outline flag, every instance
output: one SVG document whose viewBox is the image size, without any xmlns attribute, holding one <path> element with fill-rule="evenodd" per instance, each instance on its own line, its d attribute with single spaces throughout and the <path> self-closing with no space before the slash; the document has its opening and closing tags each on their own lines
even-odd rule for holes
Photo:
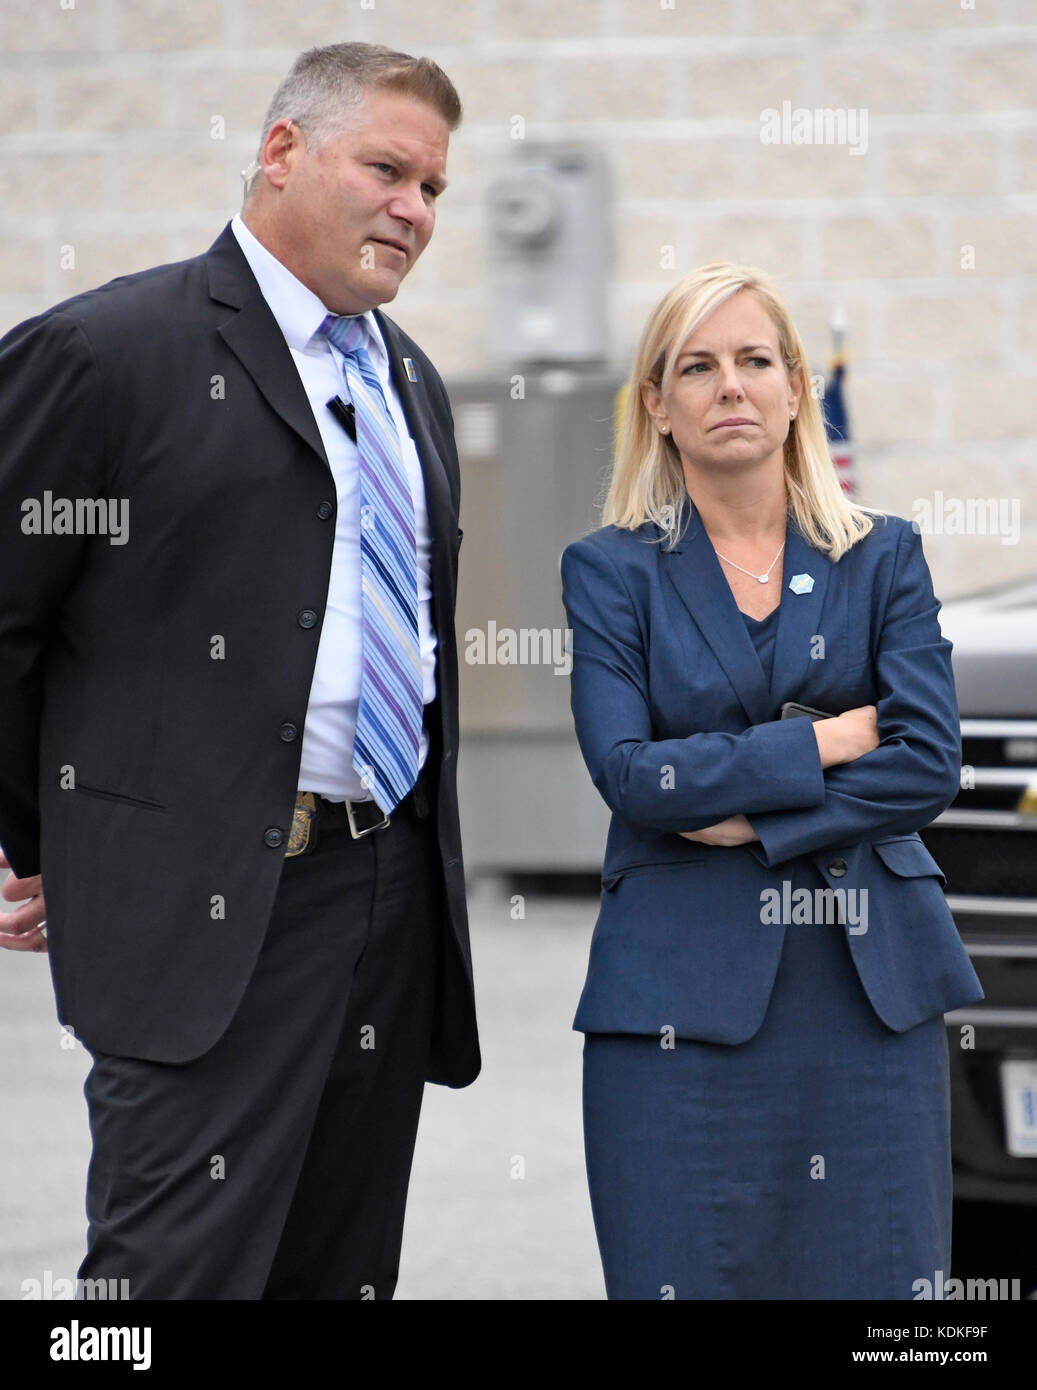
<svg viewBox="0 0 1037 1390">
<path fill-rule="evenodd" d="M 843 353 L 837 352 L 832 359 L 830 375 L 826 383 L 823 404 L 823 415 L 832 459 L 843 491 L 852 497 L 858 492 L 854 457 L 850 436 L 849 420 L 844 395 L 844 382 L 846 371 L 846 359 Z"/>
</svg>

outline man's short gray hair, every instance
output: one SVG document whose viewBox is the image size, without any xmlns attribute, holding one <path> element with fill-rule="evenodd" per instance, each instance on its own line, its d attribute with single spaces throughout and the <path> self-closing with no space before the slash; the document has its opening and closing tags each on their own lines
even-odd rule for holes
<svg viewBox="0 0 1037 1390">
<path fill-rule="evenodd" d="M 247 200 L 259 170 L 259 156 L 271 129 L 278 120 L 291 120 L 301 128 L 309 148 L 316 149 L 354 124 L 367 92 L 372 89 L 392 90 L 425 102 L 441 115 L 452 132 L 461 123 L 462 107 L 458 93 L 444 71 L 429 58 L 416 58 L 381 45 L 353 42 L 313 48 L 300 54 L 272 98 L 265 117 L 256 158 L 245 172 Z"/>
</svg>

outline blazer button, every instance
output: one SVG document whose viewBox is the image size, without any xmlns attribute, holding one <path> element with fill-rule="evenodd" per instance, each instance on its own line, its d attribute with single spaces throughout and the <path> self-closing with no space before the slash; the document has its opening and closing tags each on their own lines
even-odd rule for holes
<svg viewBox="0 0 1037 1390">
<path fill-rule="evenodd" d="M 295 740 L 299 731 L 296 726 L 288 721 L 280 726 L 279 733 L 281 740 L 287 743 Z"/>
<path fill-rule="evenodd" d="M 304 609 L 299 612 L 297 620 L 300 627 L 304 629 L 310 629 L 314 627 L 318 620 L 318 615 L 314 610 L 308 609 Z"/>
<path fill-rule="evenodd" d="M 334 509 L 332 504 L 325 500 L 320 502 L 316 510 L 317 517 L 324 521 L 330 519 L 333 514 Z"/>
<path fill-rule="evenodd" d="M 835 877 L 841 877 L 845 875 L 848 867 L 846 862 L 842 857 L 837 857 L 830 862 L 828 866 L 828 870 L 831 875 Z"/>
<path fill-rule="evenodd" d="M 264 840 L 267 846 L 272 848 L 276 848 L 282 845 L 284 839 L 283 832 L 274 826 L 266 830 L 264 834 Z"/>
</svg>

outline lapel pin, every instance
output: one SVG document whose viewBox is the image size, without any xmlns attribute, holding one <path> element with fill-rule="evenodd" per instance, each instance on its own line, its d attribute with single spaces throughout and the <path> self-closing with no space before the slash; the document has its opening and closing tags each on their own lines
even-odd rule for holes
<svg viewBox="0 0 1037 1390">
<path fill-rule="evenodd" d="M 793 576 L 790 580 L 788 587 L 793 593 L 798 595 L 810 593 L 814 586 L 814 581 L 813 577 L 806 573 L 802 573 Z"/>
<path fill-rule="evenodd" d="M 417 374 L 412 359 L 405 357 L 402 359 L 408 380 L 413 383 L 418 381 Z"/>
</svg>

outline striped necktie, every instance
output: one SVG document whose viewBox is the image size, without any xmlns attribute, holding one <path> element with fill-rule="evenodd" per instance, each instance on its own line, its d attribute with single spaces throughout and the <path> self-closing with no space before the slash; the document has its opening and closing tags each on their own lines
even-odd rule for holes
<svg viewBox="0 0 1037 1390">
<path fill-rule="evenodd" d="M 346 378 L 354 408 L 361 497 L 360 520 L 362 576 L 362 672 L 352 765 L 380 808 L 389 814 L 416 783 L 423 716 L 423 682 L 418 627 L 417 570 L 414 505 L 397 431 L 366 348 L 368 333 L 363 317 L 328 316 L 321 328 L 343 355 Z"/>
</svg>

